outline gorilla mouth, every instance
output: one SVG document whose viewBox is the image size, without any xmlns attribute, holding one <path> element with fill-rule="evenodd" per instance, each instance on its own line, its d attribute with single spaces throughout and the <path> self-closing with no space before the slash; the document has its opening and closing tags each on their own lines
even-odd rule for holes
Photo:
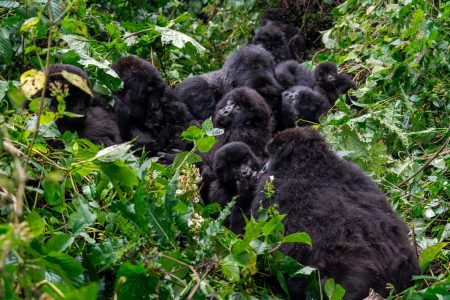
<svg viewBox="0 0 450 300">
<path fill-rule="evenodd" d="M 231 118 L 228 117 L 221 114 L 218 114 L 217 119 L 217 124 L 221 127 L 226 128 L 230 126 L 232 122 Z"/>
</svg>

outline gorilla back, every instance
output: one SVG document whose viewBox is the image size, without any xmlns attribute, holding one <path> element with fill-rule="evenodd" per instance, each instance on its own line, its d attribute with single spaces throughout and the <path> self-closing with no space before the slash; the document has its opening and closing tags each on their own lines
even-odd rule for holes
<svg viewBox="0 0 450 300">
<path fill-rule="evenodd" d="M 260 203 L 266 208 L 270 202 L 278 204 L 280 213 L 287 214 L 284 222 L 287 234 L 298 232 L 306 232 L 312 237 L 313 243 L 312 248 L 299 244 L 286 244 L 280 249 L 301 263 L 318 267 L 323 278 L 333 278 L 346 289 L 345 299 L 364 299 L 371 288 L 384 297 L 388 295 L 385 284 L 392 283 L 398 293 L 412 284 L 411 277 L 419 273 L 420 269 L 416 256 L 409 242 L 407 227 L 396 215 L 375 183 L 357 166 L 341 159 L 331 151 L 321 135 L 310 127 L 286 129 L 273 138 L 268 145 L 269 160 L 264 169 L 265 171 L 257 187 L 251 210 L 255 216 Z M 275 195 L 269 202 L 261 191 L 270 176 L 274 176 Z M 289 281 L 292 297 L 297 299 L 306 297 L 295 282 Z"/>
</svg>

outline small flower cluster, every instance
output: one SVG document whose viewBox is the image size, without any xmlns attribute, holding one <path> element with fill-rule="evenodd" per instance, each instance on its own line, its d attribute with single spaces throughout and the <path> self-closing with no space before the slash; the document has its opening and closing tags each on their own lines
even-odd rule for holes
<svg viewBox="0 0 450 300">
<path fill-rule="evenodd" d="M 191 218 L 188 222 L 188 225 L 192 232 L 197 234 L 201 232 L 200 231 L 202 225 L 204 221 L 203 217 L 199 214 L 195 212 L 191 214 L 193 215 L 192 216 Z"/>
<path fill-rule="evenodd" d="M 198 203 L 200 199 L 198 188 L 197 184 L 200 183 L 201 179 L 200 172 L 198 168 L 193 165 L 187 165 L 181 169 L 176 192 L 177 195 L 187 195 L 188 200 L 194 203 Z"/>
<path fill-rule="evenodd" d="M 266 198 L 270 200 L 272 199 L 275 193 L 275 188 L 273 184 L 274 180 L 274 176 L 269 176 L 269 178 L 265 183 L 263 190 L 263 192 Z"/>
<path fill-rule="evenodd" d="M 66 98 L 69 94 L 69 88 L 68 84 L 61 85 L 63 84 L 59 81 L 55 81 L 55 82 L 50 83 L 50 93 L 52 97 L 58 97 Z"/>
</svg>

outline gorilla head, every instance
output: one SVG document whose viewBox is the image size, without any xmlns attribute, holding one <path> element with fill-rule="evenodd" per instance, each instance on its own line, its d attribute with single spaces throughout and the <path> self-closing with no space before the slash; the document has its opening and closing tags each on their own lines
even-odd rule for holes
<svg viewBox="0 0 450 300">
<path fill-rule="evenodd" d="M 307 121 L 306 124 L 311 122 L 316 123 L 319 121 L 320 116 L 327 113 L 331 106 L 324 96 L 306 86 L 296 86 L 282 93 L 282 110 L 285 117 L 285 124 L 286 128 L 295 127 L 298 120 L 302 120 Z"/>
<path fill-rule="evenodd" d="M 283 32 L 275 23 L 271 22 L 267 22 L 265 25 L 258 28 L 252 40 L 252 44 L 260 45 L 270 52 L 273 56 L 276 63 L 287 60 L 291 58 L 291 54 L 288 45 L 287 41 Z"/>
<path fill-rule="evenodd" d="M 247 45 L 234 52 L 226 61 L 223 68 L 224 85 L 225 91 L 229 91 L 235 88 L 244 86 L 252 88 L 258 92 L 270 103 L 270 96 L 279 95 L 281 88 L 275 77 L 275 63 L 272 55 L 265 49 L 258 45 Z"/>
<path fill-rule="evenodd" d="M 351 80 L 349 76 L 343 73 L 338 73 L 336 65 L 329 62 L 323 62 L 316 67 L 314 71 L 314 79 L 316 83 L 315 89 L 322 94 L 326 96 L 331 105 L 333 106 L 340 94 L 344 94 L 350 89 L 356 89 L 356 85 L 354 81 Z"/>
<path fill-rule="evenodd" d="M 49 70 L 47 88 L 47 95 L 51 95 L 50 88 L 51 85 L 59 82 L 68 88 L 69 94 L 65 99 L 66 111 L 84 116 L 80 118 L 67 118 L 67 117 L 57 120 L 57 124 L 70 130 L 73 130 L 73 126 L 77 126 L 83 122 L 88 108 L 91 104 L 92 100 L 91 96 L 68 81 L 62 76 L 62 70 L 80 76 L 85 82 L 90 89 L 89 77 L 84 71 L 77 67 L 66 64 L 53 64 L 49 66 Z M 53 111 L 57 111 L 58 102 L 55 97 L 51 97 L 50 110 Z"/>
<path fill-rule="evenodd" d="M 241 142 L 233 142 L 225 145 L 215 152 L 213 169 L 218 179 L 222 185 L 232 189 L 237 192 L 238 188 L 244 181 L 248 181 L 253 176 L 255 176 L 260 169 L 260 164 L 257 158 L 252 151 L 249 146 Z"/>
<path fill-rule="evenodd" d="M 294 86 L 299 85 L 306 86 L 314 89 L 315 82 L 314 81 L 313 73 L 304 66 L 293 60 L 289 60 L 281 63 L 277 66 L 275 71 L 277 80 L 282 86 L 286 90 Z"/>
<path fill-rule="evenodd" d="M 260 127 L 269 129 L 270 109 L 264 99 L 253 89 L 242 87 L 233 90 L 225 95 L 217 105 L 214 119 L 216 126 L 224 128 L 234 127 L 235 128 L 256 128 Z"/>
</svg>

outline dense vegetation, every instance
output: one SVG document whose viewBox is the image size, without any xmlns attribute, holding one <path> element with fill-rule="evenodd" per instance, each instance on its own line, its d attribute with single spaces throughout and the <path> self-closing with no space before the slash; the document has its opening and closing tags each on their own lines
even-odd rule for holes
<svg viewBox="0 0 450 300">
<path fill-rule="evenodd" d="M 23 102 L 38 91 L 45 81 L 44 66 L 56 62 L 73 64 L 86 70 L 96 91 L 108 96 L 120 88 L 121 82 L 109 67 L 111 62 L 126 54 L 135 54 L 154 63 L 172 86 L 189 75 L 219 69 L 227 55 L 249 40 L 264 9 L 277 4 L 272 1 L 165 1 L 48 1 L 0 1 L 0 298 L 85 299 L 108 298 L 132 299 L 163 298 L 204 299 L 208 297 L 237 299 L 286 297 L 285 275 L 303 277 L 310 281 L 310 298 L 342 299 L 343 288 L 328 279 L 322 290 L 318 272 L 283 255 L 278 249 L 283 242 L 311 243 L 305 233 L 284 236 L 283 216 L 272 208 L 257 220 L 250 220 L 244 236 L 238 237 L 221 225 L 233 203 L 221 211 L 217 205 L 203 206 L 197 189 L 198 171 L 193 165 L 199 158 L 194 152 L 208 152 L 219 132 L 208 120 L 200 127 L 191 127 L 182 136 L 195 144 L 193 151 L 179 154 L 171 166 L 165 167 L 152 158 L 134 157 L 128 143 L 103 149 L 68 132 L 60 136 L 53 121 L 64 114 L 64 106 L 58 113 L 48 112 L 43 96 L 32 100 L 27 111 L 22 110 Z M 341 70 L 351 73 L 360 86 L 353 94 L 354 106 L 350 107 L 341 99 L 317 127 L 340 154 L 364 168 L 388 195 L 395 209 L 409 226 L 424 274 L 415 278 L 416 284 L 396 297 L 408 299 L 447 299 L 450 295 L 449 149 L 450 69 L 450 5 L 449 1 L 403 0 L 394 2 L 375 0 L 347 0 L 332 10 L 333 24 L 322 36 L 323 48 L 310 53 L 310 67 L 326 59 L 339 64 Z M 62 151 L 47 146 L 47 138 L 59 139 L 65 146 Z M 303 19 L 310 29 L 313 12 L 308 11 Z M 264 191 L 269 195 L 274 192 L 269 184 Z M 219 219 L 211 219 L 210 215 L 220 211 Z"/>
</svg>

